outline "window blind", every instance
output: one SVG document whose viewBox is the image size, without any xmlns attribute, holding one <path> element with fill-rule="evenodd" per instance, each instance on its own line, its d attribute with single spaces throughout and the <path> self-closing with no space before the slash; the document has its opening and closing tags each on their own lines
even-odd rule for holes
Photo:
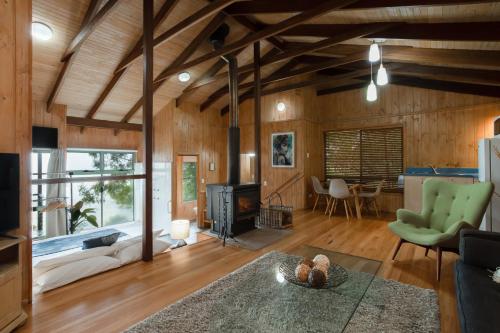
<svg viewBox="0 0 500 333">
<path fill-rule="evenodd" d="M 398 127 L 396 128 L 370 129 L 351 130 L 331 131 L 325 132 L 325 174 L 327 179 L 336 178 L 341 178 L 352 183 L 360 183 L 373 188 L 382 180 L 386 181 L 384 188 L 385 191 L 394 191 L 398 190 L 397 182 L 399 176 L 403 171 L 403 137 L 402 128 Z"/>
</svg>

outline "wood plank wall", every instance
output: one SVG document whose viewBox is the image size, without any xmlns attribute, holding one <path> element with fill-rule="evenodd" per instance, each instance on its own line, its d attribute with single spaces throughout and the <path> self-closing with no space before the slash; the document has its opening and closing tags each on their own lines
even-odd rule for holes
<svg viewBox="0 0 500 333">
<path fill-rule="evenodd" d="M 493 136 L 493 120 L 500 115 L 500 99 L 417 88 L 390 85 L 379 90 L 379 100 L 373 103 L 366 102 L 365 89 L 361 89 L 316 97 L 315 104 L 321 124 L 321 130 L 366 128 L 402 126 L 404 130 L 404 167 L 424 167 L 431 165 L 438 167 L 477 167 L 477 150 L 478 142 L 481 138 Z M 385 194 L 382 198 L 382 210 L 394 211 L 403 205 L 402 195 L 394 194 Z"/>
<path fill-rule="evenodd" d="M 321 152 L 318 147 L 322 137 L 319 123 L 314 120 L 314 109 L 315 91 L 307 88 L 292 90 L 262 97 L 262 108 L 261 125 L 262 181 L 261 194 L 263 198 L 298 173 L 304 174 L 304 178 L 297 182 L 281 194 L 284 204 L 293 206 L 296 210 L 308 207 L 312 201 L 311 192 L 310 176 L 318 174 L 323 159 Z M 295 132 L 295 166 L 291 168 L 273 168 L 271 161 L 272 148 L 271 143 L 271 134 L 278 132 L 291 132 Z M 248 100 L 240 105 L 241 153 L 250 153 L 254 151 L 254 131 L 253 100 Z M 277 111 L 276 106 L 279 101 L 285 103 L 286 109 L 282 112 Z"/>
<path fill-rule="evenodd" d="M 366 102 L 364 89 L 321 96 L 316 96 L 314 90 L 309 88 L 295 90 L 262 97 L 262 180 L 268 184 L 262 187 L 262 194 L 265 195 L 298 172 L 303 172 L 305 176 L 304 181 L 296 184 L 283 195 L 285 203 L 299 209 L 311 206 L 312 189 L 309 176 L 315 175 L 324 178 L 323 159 L 323 132 L 327 130 L 402 126 L 404 130 L 404 159 L 405 167 L 434 165 L 438 167 L 477 167 L 477 144 L 480 138 L 493 136 L 493 119 L 500 115 L 500 99 L 391 85 L 380 90 L 379 99 L 375 104 Z M 296 135 L 296 167 L 292 169 L 271 168 L 270 163 L 270 140 L 271 132 L 294 131 Z M 253 101 L 246 101 L 241 106 L 241 118 L 242 153 L 253 152 Z M 384 194 L 381 199 L 382 210 L 393 212 L 403 205 L 402 194 Z M 279 112 L 275 109 L 277 102 L 284 102 L 287 107 L 285 112 Z"/>
<path fill-rule="evenodd" d="M 18 0 L 14 1 L 0 1 L 0 29 L 1 33 L 0 48 L 0 66 L 1 70 L 0 81 L 0 153 L 18 153 L 20 157 L 20 228 L 13 233 L 26 236 L 28 240 L 22 248 L 23 294 L 23 301 L 31 301 L 31 231 L 30 227 L 31 211 L 30 161 L 31 139 L 31 78 L 32 74 L 31 67 L 32 52 L 31 41 L 31 0 Z"/>
<path fill-rule="evenodd" d="M 203 112 L 199 112 L 199 106 L 192 103 L 184 103 L 176 108 L 174 100 L 156 114 L 154 118 L 154 139 L 153 162 L 172 162 L 172 170 L 175 170 L 175 156 L 180 155 L 199 155 L 199 176 L 200 180 L 198 188 L 199 195 L 204 195 L 206 184 L 226 181 L 227 155 L 227 131 L 228 121 L 227 117 L 221 117 L 217 109 L 209 109 Z M 173 218 L 183 218 L 177 215 L 175 210 L 176 204 L 176 196 L 172 195 Z M 175 194 L 177 183 L 173 180 L 171 193 Z M 211 162 L 215 163 L 215 171 L 210 171 L 209 166 Z"/>
</svg>

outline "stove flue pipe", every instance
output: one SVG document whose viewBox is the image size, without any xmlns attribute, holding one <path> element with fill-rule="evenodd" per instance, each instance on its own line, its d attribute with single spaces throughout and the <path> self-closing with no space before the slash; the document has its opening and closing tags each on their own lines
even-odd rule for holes
<svg viewBox="0 0 500 333">
<path fill-rule="evenodd" d="M 229 99 L 229 116 L 228 141 L 227 174 L 228 179 L 227 183 L 231 185 L 236 185 L 240 184 L 240 139 L 239 118 L 238 84 L 238 65 L 237 58 L 231 54 L 221 56 L 221 58 L 228 63 Z M 224 23 L 215 30 L 210 37 L 209 40 L 215 50 L 223 47 L 225 39 L 228 35 L 230 29 L 228 25 Z"/>
<path fill-rule="evenodd" d="M 228 184 L 240 184 L 240 139 L 239 118 L 238 84 L 238 63 L 236 57 L 229 55 L 222 58 L 228 63 L 229 71 L 229 113 L 228 144 Z"/>
</svg>

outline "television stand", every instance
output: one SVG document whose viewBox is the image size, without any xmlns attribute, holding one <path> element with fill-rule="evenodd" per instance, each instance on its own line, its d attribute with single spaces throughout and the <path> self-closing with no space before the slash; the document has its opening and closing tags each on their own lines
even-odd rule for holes
<svg viewBox="0 0 500 333">
<path fill-rule="evenodd" d="M 13 331 L 17 327 L 23 324 L 26 320 L 27 316 L 22 307 L 22 278 L 21 255 L 21 245 L 25 239 L 21 236 L 16 237 L 10 236 L 0 236 L 0 299 L 4 302 L 0 308 L 0 333 L 5 333 Z"/>
</svg>

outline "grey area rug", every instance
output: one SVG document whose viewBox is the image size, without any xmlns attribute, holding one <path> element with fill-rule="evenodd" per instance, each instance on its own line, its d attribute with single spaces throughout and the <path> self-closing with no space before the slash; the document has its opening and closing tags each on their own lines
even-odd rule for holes
<svg viewBox="0 0 500 333">
<path fill-rule="evenodd" d="M 321 290 L 309 289 L 287 283 L 277 283 L 276 278 L 277 267 L 285 260 L 296 260 L 300 258 L 277 252 L 271 252 L 171 305 L 127 330 L 126 333 L 195 332 L 337 332 L 361 333 L 374 332 L 440 332 L 438 297 L 433 290 L 419 288 L 388 280 L 376 279 L 365 273 L 349 272 L 349 281 L 334 289 Z"/>
<path fill-rule="evenodd" d="M 259 228 L 247 232 L 237 236 L 233 239 L 229 238 L 226 239 L 226 243 L 229 245 L 239 247 L 246 249 L 255 251 L 277 242 L 281 240 L 289 235 L 293 232 L 291 229 L 279 229 L 263 228 Z M 212 233 L 208 230 L 209 231 L 202 232 L 206 235 L 213 237 L 218 237 L 217 234 Z"/>
</svg>

